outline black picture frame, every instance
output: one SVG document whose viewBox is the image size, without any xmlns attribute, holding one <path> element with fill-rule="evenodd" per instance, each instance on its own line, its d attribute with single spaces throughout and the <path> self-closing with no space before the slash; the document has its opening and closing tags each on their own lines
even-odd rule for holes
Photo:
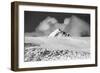
<svg viewBox="0 0 100 73">
<path fill-rule="evenodd" d="M 22 2 L 14 1 L 16 2 L 12 2 L 11 5 L 11 70 L 16 71 L 21 71 L 36 70 L 41 70 L 54 69 L 69 68 L 73 68 L 88 67 L 92 67 L 97 66 L 97 39 L 98 41 L 97 36 L 97 7 L 95 6 L 91 6 L 77 5 L 62 4 L 56 4 L 42 3 L 28 2 Z M 95 27 L 95 45 L 94 43 L 95 47 L 95 64 L 89 64 L 75 65 L 70 65 L 56 66 L 51 66 L 49 67 L 50 66 L 46 67 L 38 67 L 30 68 L 32 67 L 28 68 L 30 67 L 26 68 L 19 68 L 19 61 L 18 63 L 19 57 L 19 51 L 18 47 L 19 49 L 18 45 L 19 47 L 18 41 L 19 43 L 19 36 L 18 38 L 19 34 L 19 15 L 18 10 L 19 12 L 19 7 L 20 5 L 27 6 L 38 6 L 51 7 L 55 7 L 66 8 L 66 7 L 70 8 L 74 8 L 87 9 L 94 10 L 95 12 L 95 25 L 94 23 Z"/>
</svg>

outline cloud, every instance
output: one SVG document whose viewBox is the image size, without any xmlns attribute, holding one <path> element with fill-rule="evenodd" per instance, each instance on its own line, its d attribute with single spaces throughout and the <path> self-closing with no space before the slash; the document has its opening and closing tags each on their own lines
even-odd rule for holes
<svg viewBox="0 0 100 73">
<path fill-rule="evenodd" d="M 70 20 L 69 24 L 65 26 L 64 31 L 69 33 L 73 36 L 90 36 L 90 28 L 89 24 L 80 18 L 76 16 L 73 15 L 70 19 Z"/>
<path fill-rule="evenodd" d="M 53 17 L 48 17 L 50 16 L 47 17 L 41 22 L 40 23 L 38 27 L 37 27 L 35 31 L 38 33 L 41 33 L 45 35 L 46 36 L 47 36 L 56 29 L 58 29 L 56 28 L 60 25 L 58 25 L 58 21 Z"/>
<path fill-rule="evenodd" d="M 89 24 L 80 18 L 74 15 L 73 15 L 69 18 L 65 17 L 67 18 L 65 18 L 63 23 L 58 23 L 57 19 L 53 17 L 47 16 L 49 17 L 47 17 L 42 21 L 40 23 L 35 30 L 36 31 L 32 33 L 32 36 L 37 36 L 35 37 L 40 36 L 47 36 L 53 32 L 54 30 L 59 29 L 60 29 L 65 32 L 68 33 L 73 37 L 75 36 L 76 37 L 86 36 L 90 36 L 90 28 Z"/>
</svg>

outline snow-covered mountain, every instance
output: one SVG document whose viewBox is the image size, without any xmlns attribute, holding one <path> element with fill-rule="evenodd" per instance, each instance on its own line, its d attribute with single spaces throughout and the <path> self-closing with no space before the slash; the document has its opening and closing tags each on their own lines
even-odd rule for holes
<svg viewBox="0 0 100 73">
<path fill-rule="evenodd" d="M 70 35 L 70 34 L 63 31 L 59 29 L 57 29 L 53 31 L 48 37 L 69 37 Z"/>
</svg>

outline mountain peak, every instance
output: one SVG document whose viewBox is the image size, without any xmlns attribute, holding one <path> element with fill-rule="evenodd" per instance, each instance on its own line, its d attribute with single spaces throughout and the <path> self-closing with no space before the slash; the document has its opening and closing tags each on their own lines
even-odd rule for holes
<svg viewBox="0 0 100 73">
<path fill-rule="evenodd" d="M 63 31 L 59 29 L 57 29 L 53 31 L 48 37 L 69 37 L 70 35 L 70 34 Z"/>
</svg>

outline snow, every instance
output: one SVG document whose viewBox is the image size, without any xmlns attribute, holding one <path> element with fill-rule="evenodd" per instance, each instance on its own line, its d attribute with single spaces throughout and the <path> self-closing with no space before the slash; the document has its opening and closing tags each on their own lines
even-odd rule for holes
<svg viewBox="0 0 100 73">
<path fill-rule="evenodd" d="M 60 49 L 58 48 L 62 49 L 60 48 L 65 49 L 66 47 L 70 49 L 72 48 L 76 48 L 74 49 L 77 50 L 75 49 L 82 50 L 83 48 L 85 52 L 87 50 L 88 51 L 90 47 L 90 41 L 89 37 L 69 37 L 63 38 L 59 37 L 61 38 L 56 37 L 58 38 L 54 37 L 56 38 L 46 37 L 25 37 L 25 43 L 33 43 L 41 45 L 39 46 L 43 48 L 56 49 Z M 82 49 L 80 49 L 81 47 Z M 86 48 L 85 50 L 84 48 Z"/>
<path fill-rule="evenodd" d="M 25 44 L 29 44 L 31 43 L 32 44 L 28 46 L 26 45 L 25 46 L 25 52 L 26 50 L 25 57 L 25 61 L 37 61 L 36 57 L 39 58 L 41 57 L 41 58 L 42 59 L 38 61 L 47 60 L 51 60 L 56 59 L 56 61 L 58 57 L 58 59 L 62 59 L 62 58 L 66 60 L 69 58 L 72 59 L 84 59 L 89 58 L 90 54 L 90 37 L 61 37 L 63 38 L 59 37 L 25 37 Z M 43 56 L 42 58 L 41 55 L 43 55 L 40 53 L 46 53 L 46 50 L 49 54 L 45 54 L 45 56 Z M 56 54 L 58 53 L 56 52 L 59 52 L 59 55 L 55 56 L 51 56 Z M 64 55 L 62 55 L 62 53 L 58 51 L 62 51 L 63 51 Z M 52 55 L 48 57 L 45 57 L 49 55 L 51 54 L 52 54 Z M 66 51 L 67 51 L 69 52 L 65 54 Z M 38 53 L 35 52 L 37 51 Z"/>
</svg>

